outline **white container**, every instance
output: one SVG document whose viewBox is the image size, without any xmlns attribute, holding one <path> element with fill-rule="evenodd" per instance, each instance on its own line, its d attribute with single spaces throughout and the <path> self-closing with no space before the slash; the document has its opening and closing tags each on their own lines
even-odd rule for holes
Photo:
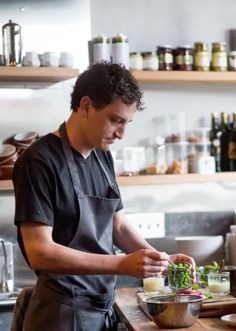
<svg viewBox="0 0 236 331">
<path fill-rule="evenodd" d="M 53 51 L 46 51 L 48 52 L 44 52 L 41 56 L 41 65 L 44 67 L 58 67 L 59 65 L 59 57 L 57 53 Z"/>
<path fill-rule="evenodd" d="M 112 37 L 112 62 L 115 63 L 124 65 L 128 70 L 129 68 L 129 47 L 128 38 L 121 33 L 114 37 Z"/>
<path fill-rule="evenodd" d="M 93 63 L 95 63 L 103 61 L 110 61 L 111 59 L 111 58 L 110 39 L 106 36 L 103 34 L 102 34 L 97 37 L 93 39 Z"/>
<path fill-rule="evenodd" d="M 26 52 L 22 60 L 22 64 L 23 66 L 38 67 L 42 64 L 40 62 L 39 55 L 35 52 L 28 51 L 30 52 Z"/>
<path fill-rule="evenodd" d="M 146 169 L 145 168 L 145 162 L 146 164 L 145 157 L 145 148 L 143 147 L 124 147 L 123 150 L 124 172 L 130 172 L 135 174 L 140 172 L 139 171 Z"/>
<path fill-rule="evenodd" d="M 143 58 L 141 54 L 142 53 L 137 52 L 133 52 L 129 54 L 129 68 L 132 70 L 143 70 Z"/>
<path fill-rule="evenodd" d="M 73 57 L 72 53 L 68 52 L 61 52 L 60 54 L 59 63 L 59 67 L 65 67 L 72 68 L 73 66 Z"/>
<path fill-rule="evenodd" d="M 224 259 L 224 243 L 223 236 L 220 235 L 216 236 L 195 236 L 177 237 L 175 238 L 176 244 L 176 252 L 192 256 L 198 265 L 212 264 L 212 261 L 216 260 L 217 261 Z"/>
</svg>

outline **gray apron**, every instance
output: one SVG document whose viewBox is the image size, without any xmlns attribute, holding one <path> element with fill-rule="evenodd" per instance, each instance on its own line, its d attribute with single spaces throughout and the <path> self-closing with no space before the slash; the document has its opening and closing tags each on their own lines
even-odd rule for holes
<svg viewBox="0 0 236 331">
<path fill-rule="evenodd" d="M 29 306 L 26 312 L 24 324 L 24 331 L 111 331 L 116 330 L 116 322 L 114 312 L 112 308 L 114 301 L 114 293 L 116 276 L 112 275 L 62 275 L 42 271 L 39 275 L 38 280 L 30 300 Z M 71 241 L 68 246 L 81 251 L 100 254 L 114 254 L 113 243 L 113 215 L 116 210 L 119 200 L 119 196 L 115 189 L 110 177 L 100 161 L 95 151 L 95 156 L 109 184 L 108 197 L 100 197 L 87 195 L 82 191 L 78 173 L 66 131 L 65 122 L 59 128 L 63 148 L 66 160 L 80 209 L 80 217 L 77 229 Z"/>
</svg>

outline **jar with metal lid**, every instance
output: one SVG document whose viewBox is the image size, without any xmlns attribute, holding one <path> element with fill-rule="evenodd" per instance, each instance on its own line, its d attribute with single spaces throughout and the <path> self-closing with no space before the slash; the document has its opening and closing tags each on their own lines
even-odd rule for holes
<svg viewBox="0 0 236 331">
<path fill-rule="evenodd" d="M 110 39 L 106 36 L 102 34 L 93 39 L 93 63 L 95 63 L 103 61 L 109 61 L 111 60 L 110 47 Z"/>
<path fill-rule="evenodd" d="M 176 50 L 174 52 L 174 68 L 175 70 L 188 71 L 192 71 L 193 69 L 193 50 L 191 46 L 187 45 L 182 45 L 184 46 L 178 46 Z"/>
<path fill-rule="evenodd" d="M 210 67 L 210 55 L 208 45 L 209 44 L 201 42 L 198 42 L 194 43 L 194 70 L 199 71 L 209 71 Z"/>
<path fill-rule="evenodd" d="M 167 71 L 172 70 L 173 70 L 173 50 L 172 46 L 168 45 L 163 45 L 165 46 L 159 46 L 157 47 L 157 51 L 159 63 L 159 70 Z"/>
<path fill-rule="evenodd" d="M 226 47 L 226 43 L 224 42 L 214 42 L 216 43 L 212 43 L 212 56 L 211 69 L 214 71 L 227 71 L 228 67 L 227 54 Z"/>
<path fill-rule="evenodd" d="M 157 54 L 154 52 L 144 52 L 142 53 L 143 61 L 143 69 L 146 70 L 158 70 L 159 68 L 159 63 Z"/>
<path fill-rule="evenodd" d="M 232 71 L 236 71 L 236 51 L 230 51 L 228 54 L 228 60 L 229 70 Z"/>
<path fill-rule="evenodd" d="M 143 70 L 143 58 L 140 52 L 132 52 L 130 53 L 129 54 L 129 68 L 132 70 Z"/>
</svg>

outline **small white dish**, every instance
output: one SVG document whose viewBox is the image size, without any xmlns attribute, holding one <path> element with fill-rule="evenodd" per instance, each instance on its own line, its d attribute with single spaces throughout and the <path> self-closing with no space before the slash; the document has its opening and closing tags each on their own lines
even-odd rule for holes
<svg viewBox="0 0 236 331">
<path fill-rule="evenodd" d="M 226 325 L 235 327 L 236 325 L 236 314 L 228 314 L 230 315 L 225 315 L 221 317 L 222 323 L 223 321 Z"/>
</svg>

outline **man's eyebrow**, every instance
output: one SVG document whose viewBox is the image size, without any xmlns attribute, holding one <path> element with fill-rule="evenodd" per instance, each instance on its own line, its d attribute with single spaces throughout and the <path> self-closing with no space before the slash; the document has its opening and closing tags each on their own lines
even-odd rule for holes
<svg viewBox="0 0 236 331">
<path fill-rule="evenodd" d="M 126 122 L 128 121 L 126 119 L 121 116 L 114 114 L 115 115 L 111 115 L 116 119 L 121 120 Z M 134 120 L 130 120 L 127 122 L 132 122 Z"/>
</svg>

